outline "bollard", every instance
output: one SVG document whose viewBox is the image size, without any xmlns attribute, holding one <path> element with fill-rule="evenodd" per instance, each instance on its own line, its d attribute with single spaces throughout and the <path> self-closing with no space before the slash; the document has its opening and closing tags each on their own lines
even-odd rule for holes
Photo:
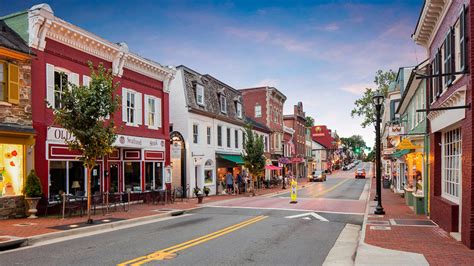
<svg viewBox="0 0 474 266">
<path fill-rule="evenodd" d="M 296 204 L 297 202 L 297 181 L 293 179 L 291 182 L 291 199 L 290 204 Z"/>
</svg>

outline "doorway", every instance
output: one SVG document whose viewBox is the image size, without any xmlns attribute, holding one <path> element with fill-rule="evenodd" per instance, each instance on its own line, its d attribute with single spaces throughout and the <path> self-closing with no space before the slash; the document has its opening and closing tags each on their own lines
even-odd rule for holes
<svg viewBox="0 0 474 266">
<path fill-rule="evenodd" d="M 112 193 L 121 192 L 121 187 L 120 172 L 120 163 L 116 162 L 112 162 L 114 163 L 109 163 L 109 183 L 109 192 Z"/>
</svg>

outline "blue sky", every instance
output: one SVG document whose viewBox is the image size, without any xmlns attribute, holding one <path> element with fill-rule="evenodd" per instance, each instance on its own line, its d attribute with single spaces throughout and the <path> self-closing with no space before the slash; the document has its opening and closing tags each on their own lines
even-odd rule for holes
<svg viewBox="0 0 474 266">
<path fill-rule="evenodd" d="M 360 120 L 351 118 L 350 113 L 354 102 L 361 94 L 365 87 L 373 86 L 374 73 L 378 70 L 396 69 L 401 66 L 415 65 L 425 59 L 425 51 L 410 39 L 417 21 L 423 1 L 230 1 L 112 1 L 81 1 L 48 1 L 55 15 L 113 42 L 126 42 L 132 51 L 165 65 L 186 65 L 201 73 L 208 73 L 236 88 L 264 85 L 275 86 L 288 96 L 284 113 L 290 113 L 297 102 L 302 101 L 307 115 L 313 116 L 317 124 L 325 124 L 334 129 L 342 136 L 361 134 L 371 147 L 374 139 L 373 128 L 361 129 Z M 27 9 L 40 1 L 16 1 L 0 0 L 0 15 Z"/>
</svg>

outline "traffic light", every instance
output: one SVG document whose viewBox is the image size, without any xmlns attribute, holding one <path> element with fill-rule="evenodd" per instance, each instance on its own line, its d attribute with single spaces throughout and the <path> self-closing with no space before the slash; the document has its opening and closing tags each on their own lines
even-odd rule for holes
<svg viewBox="0 0 474 266">
<path fill-rule="evenodd" d="M 355 153 L 358 154 L 360 153 L 360 148 L 358 147 L 355 148 Z"/>
</svg>

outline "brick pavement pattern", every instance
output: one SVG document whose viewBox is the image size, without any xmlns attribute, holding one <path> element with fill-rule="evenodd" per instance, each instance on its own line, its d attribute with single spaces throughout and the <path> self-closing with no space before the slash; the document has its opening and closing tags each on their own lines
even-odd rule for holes
<svg viewBox="0 0 474 266">
<path fill-rule="evenodd" d="M 390 230 L 371 230 L 370 225 L 366 225 L 365 243 L 384 248 L 423 254 L 427 260 L 431 265 L 474 265 L 474 250 L 469 249 L 461 243 L 452 238 L 448 233 L 439 227 L 402 226 L 398 225 L 392 225 Z M 382 205 L 386 213 L 383 217 L 373 217 L 369 216 L 368 220 L 373 221 L 389 221 L 389 219 L 412 219 L 429 220 L 425 215 L 416 215 L 411 208 L 406 205 L 404 199 L 398 195 L 394 194 L 391 190 L 382 188 Z M 375 178 L 372 178 L 372 184 L 370 194 L 370 201 L 375 195 Z M 369 211 L 369 215 L 374 213 L 372 206 Z"/>
</svg>

